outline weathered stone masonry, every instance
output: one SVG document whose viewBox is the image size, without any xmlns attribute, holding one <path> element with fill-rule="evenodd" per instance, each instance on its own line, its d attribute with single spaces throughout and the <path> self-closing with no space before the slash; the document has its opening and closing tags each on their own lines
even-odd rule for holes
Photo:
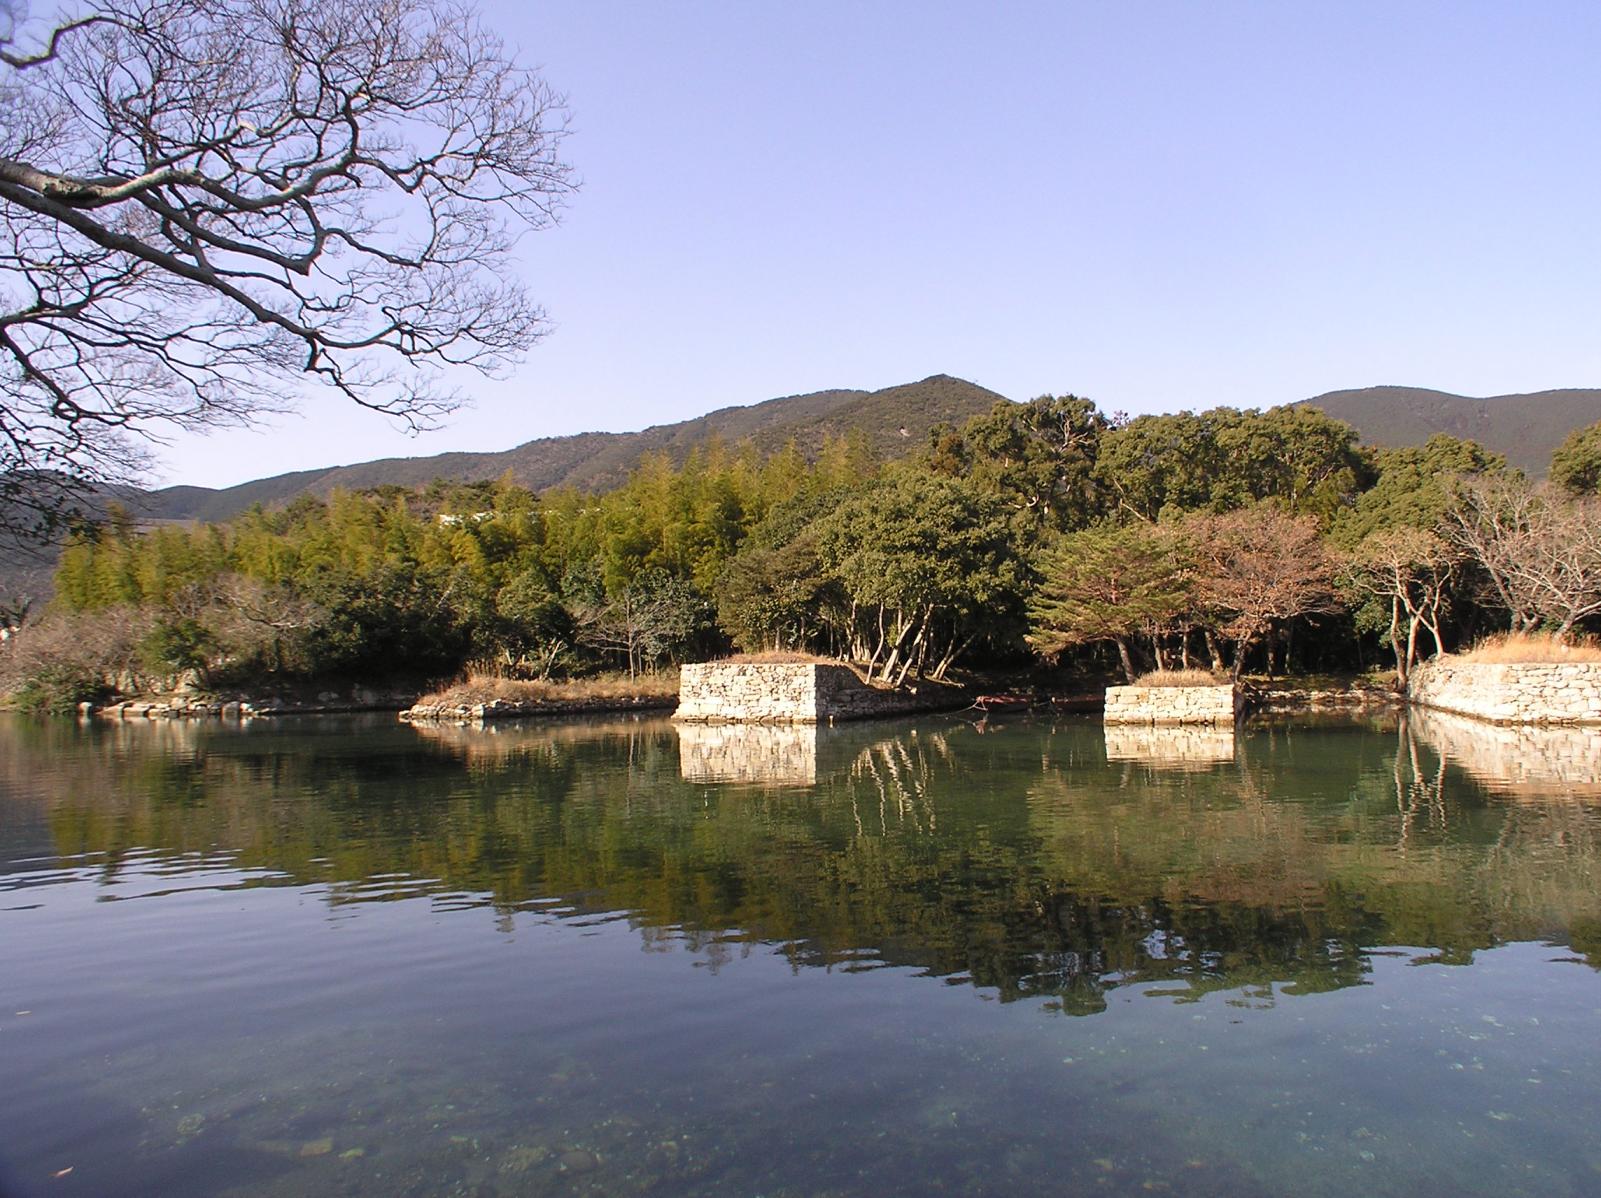
<svg viewBox="0 0 1601 1198">
<path fill-rule="evenodd" d="M 1408 699 L 1414 705 L 1466 715 L 1498 724 L 1601 724 L 1601 663 L 1579 662 L 1533 663 L 1476 663 L 1438 657 L 1415 668 L 1408 683 Z"/>
<path fill-rule="evenodd" d="M 1110 724 L 1180 725 L 1185 724 L 1233 724 L 1243 712 L 1243 697 L 1235 687 L 1229 685 L 1184 687 L 1126 686 L 1107 688 L 1104 722 Z"/>
<path fill-rule="evenodd" d="M 849 667 L 806 663 L 745 663 L 713 662 L 684 665 L 680 673 L 680 702 L 673 718 L 678 721 L 712 723 L 825 723 L 963 706 L 968 698 L 951 688 L 932 687 L 920 692 L 882 690 L 865 684 Z"/>
</svg>

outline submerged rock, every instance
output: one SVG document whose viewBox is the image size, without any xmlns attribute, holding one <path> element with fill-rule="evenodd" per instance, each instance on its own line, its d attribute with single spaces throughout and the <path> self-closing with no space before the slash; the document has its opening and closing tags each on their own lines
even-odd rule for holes
<svg viewBox="0 0 1601 1198">
<path fill-rule="evenodd" d="M 576 1173 L 586 1173 L 598 1168 L 601 1162 L 598 1154 L 582 1149 L 571 1149 L 562 1153 L 559 1159 L 560 1168 L 565 1172 Z"/>
</svg>

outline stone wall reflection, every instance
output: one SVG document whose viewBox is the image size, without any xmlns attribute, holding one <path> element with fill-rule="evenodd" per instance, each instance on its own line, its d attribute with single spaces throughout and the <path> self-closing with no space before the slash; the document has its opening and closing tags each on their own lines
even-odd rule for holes
<svg viewBox="0 0 1601 1198">
<path fill-rule="evenodd" d="M 1489 790 L 1512 797 L 1601 799 L 1601 726 L 1533 726 L 1499 725 L 1435 710 L 1413 709 L 1407 717 L 1411 733 L 1454 765 L 1461 767 Z"/>
<path fill-rule="evenodd" d="M 819 726 L 802 724 L 785 725 L 684 723 L 676 725 L 679 743 L 680 774 L 684 781 L 699 783 L 742 783 L 775 786 L 809 786 L 817 783 Z"/>
<path fill-rule="evenodd" d="M 1104 729 L 1107 760 L 1115 762 L 1134 762 L 1167 769 L 1205 769 L 1234 760 L 1236 745 L 1235 729 L 1232 725 L 1217 726 L 1197 725 L 1184 726 L 1107 724 Z"/>
<path fill-rule="evenodd" d="M 0 845 L 17 861 L 69 857 L 114 877 L 158 863 L 166 875 L 220 860 L 269 884 L 313 887 L 331 906 L 414 899 L 492 909 L 496 918 L 568 918 L 623 913 L 643 937 L 714 955 L 722 944 L 765 942 L 800 966 L 901 967 L 994 990 L 1002 1000 L 1048 995 L 1063 1011 L 1097 1011 L 1113 987 L 1161 981 L 1186 994 L 1273 981 L 1307 993 L 1361 982 L 1370 945 L 1428 946 L 1450 961 L 1507 941 L 1548 940 L 1601 962 L 1601 806 L 1560 798 L 1496 801 L 1424 733 L 1261 728 L 1240 737 L 1230 768 L 1107 768 L 1104 731 L 1090 721 L 979 730 L 959 721 L 803 730 L 753 726 L 675 729 L 664 721 L 548 721 L 497 730 L 260 722 L 250 728 L 90 727 L 0 719 Z M 1142 762 L 1195 754 L 1165 733 L 1140 748 Z M 758 785 L 709 788 L 696 780 L 714 774 Z M 709 732 L 744 735 L 737 741 L 694 741 Z"/>
</svg>

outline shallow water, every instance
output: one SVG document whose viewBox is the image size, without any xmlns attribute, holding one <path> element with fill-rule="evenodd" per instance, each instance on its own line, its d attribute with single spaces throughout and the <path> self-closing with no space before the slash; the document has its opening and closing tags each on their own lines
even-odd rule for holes
<svg viewBox="0 0 1601 1198">
<path fill-rule="evenodd" d="M 1516 734 L 1429 716 L 1396 726 L 1252 727 L 1238 736 L 1104 732 L 1098 724 L 937 720 L 812 730 L 685 729 L 639 720 L 427 731 L 379 721 L 94 725 L 0 722 L 0 1149 L 6 1195 L 1057 1194 L 1593 1194 L 1601 1191 L 1601 763 L 1584 733 Z"/>
</svg>

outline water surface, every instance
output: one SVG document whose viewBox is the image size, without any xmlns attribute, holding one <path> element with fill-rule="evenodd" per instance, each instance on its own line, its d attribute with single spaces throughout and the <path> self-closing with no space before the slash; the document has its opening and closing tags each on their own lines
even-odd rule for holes
<svg viewBox="0 0 1601 1198">
<path fill-rule="evenodd" d="M 427 730 L 361 720 L 246 725 L 0 723 L 0 1152 L 7 1195 L 900 1194 L 1593 1194 L 1601 1190 L 1601 775 L 1588 733 L 1517 734 L 1429 716 L 1400 726 L 1261 727 L 1227 735 L 1105 732 L 1096 724 L 943 720 L 826 729 L 684 729 L 642 720 Z"/>
</svg>

